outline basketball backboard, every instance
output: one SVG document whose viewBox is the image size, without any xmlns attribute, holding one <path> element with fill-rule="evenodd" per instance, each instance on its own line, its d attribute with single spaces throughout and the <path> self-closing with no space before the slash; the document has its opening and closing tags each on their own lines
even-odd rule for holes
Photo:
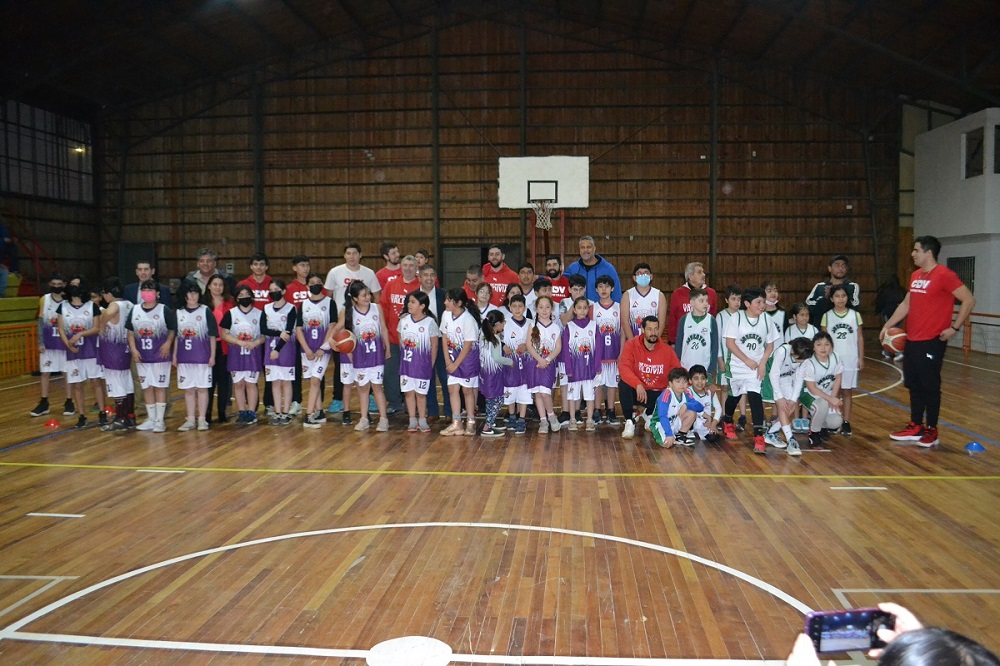
<svg viewBox="0 0 1000 666">
<path fill-rule="evenodd" d="M 589 208 L 589 156 L 547 156 L 543 157 L 499 157 L 499 207 L 509 209 L 531 209 L 533 202 L 544 200 L 551 202 L 550 208 Z"/>
</svg>

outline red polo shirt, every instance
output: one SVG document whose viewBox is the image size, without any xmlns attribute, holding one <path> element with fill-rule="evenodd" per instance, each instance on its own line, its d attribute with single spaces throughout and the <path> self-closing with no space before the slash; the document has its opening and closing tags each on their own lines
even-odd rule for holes
<svg viewBox="0 0 1000 666">
<path fill-rule="evenodd" d="M 490 263 L 483 264 L 484 281 L 490 285 L 493 291 L 490 299 L 490 303 L 498 307 L 502 305 L 506 297 L 506 291 L 509 284 L 519 282 L 518 274 L 505 264 L 501 264 L 500 269 L 494 269 Z"/>
</svg>

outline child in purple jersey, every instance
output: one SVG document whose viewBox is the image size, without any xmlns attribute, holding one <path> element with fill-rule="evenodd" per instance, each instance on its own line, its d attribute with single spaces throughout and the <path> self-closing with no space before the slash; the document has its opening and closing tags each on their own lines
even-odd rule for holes
<svg viewBox="0 0 1000 666">
<path fill-rule="evenodd" d="M 485 422 L 481 433 L 482 437 L 491 437 L 500 436 L 500 432 L 494 428 L 495 420 L 504 401 L 504 369 L 513 365 L 513 360 L 504 355 L 503 335 L 505 320 L 503 313 L 498 310 L 488 312 L 481 324 L 479 390 L 486 402 L 486 413 Z"/>
<path fill-rule="evenodd" d="M 427 401 L 424 397 L 428 394 L 440 341 L 440 331 L 437 323 L 430 311 L 430 301 L 428 295 L 420 289 L 407 295 L 404 304 L 404 313 L 399 322 L 400 350 L 401 356 L 399 369 L 401 389 L 405 397 L 409 419 L 408 432 L 430 432 L 430 427 L 427 421 Z"/>
<path fill-rule="evenodd" d="M 561 327 L 559 321 L 554 315 L 554 303 L 550 297 L 540 296 L 536 303 L 536 314 L 535 323 L 529 334 L 529 343 L 527 349 L 530 358 L 528 369 L 530 375 L 529 388 L 534 397 L 540 420 L 539 433 L 557 432 L 561 426 L 553 410 L 552 390 L 556 377 L 556 359 L 560 357 L 561 345 Z"/>
<path fill-rule="evenodd" d="M 481 319 L 477 308 L 462 288 L 455 288 L 448 291 L 444 301 L 445 309 L 440 325 L 442 341 L 446 346 L 446 370 L 448 374 L 448 387 L 453 416 L 453 423 L 441 432 L 442 436 L 475 436 L 475 409 L 480 366 L 478 345 Z M 460 419 L 462 399 L 464 395 L 467 412 L 467 423 L 463 430 Z"/>
<path fill-rule="evenodd" d="M 591 318 L 591 308 L 589 300 L 584 296 L 574 300 L 572 309 L 573 318 L 567 322 L 562 334 L 562 344 L 564 363 L 568 381 L 567 390 L 570 414 L 575 414 L 581 400 L 586 400 L 586 430 L 595 431 L 594 413 L 595 381 L 601 377 L 602 350 L 597 341 L 598 335 L 596 324 Z M 573 432 L 578 427 L 575 418 L 568 421 L 568 429 Z"/>
<path fill-rule="evenodd" d="M 353 332 L 357 338 L 355 348 L 350 354 L 342 355 L 341 376 L 344 387 L 345 414 L 348 414 L 349 396 L 349 386 L 358 386 L 361 416 L 355 427 L 355 431 L 367 431 L 370 425 L 368 415 L 369 393 L 373 394 L 379 413 L 379 421 L 375 431 L 382 432 L 388 431 L 387 405 L 383 385 L 384 363 L 391 353 L 385 319 L 380 306 L 373 301 L 370 289 L 361 280 L 355 280 L 348 286 L 342 323 L 346 329 Z"/>
<path fill-rule="evenodd" d="M 253 425 L 257 423 L 258 386 L 259 376 L 263 368 L 263 354 L 262 347 L 266 343 L 261 331 L 262 310 L 254 308 L 254 296 L 252 288 L 247 285 L 240 285 L 235 294 L 237 306 L 225 313 L 220 326 L 222 336 L 230 345 L 227 361 L 233 380 L 233 387 L 239 413 L 236 424 Z"/>
<path fill-rule="evenodd" d="M 598 344 L 601 348 L 601 377 L 597 379 L 595 389 L 595 421 L 604 406 L 602 422 L 614 426 L 618 425 L 615 406 L 618 384 L 620 380 L 617 361 L 621 353 L 622 325 L 621 305 L 613 300 L 614 280 L 609 276 L 604 275 L 597 278 L 595 285 L 600 300 L 593 305 L 592 314 L 598 333 Z"/>
<path fill-rule="evenodd" d="M 512 358 L 512 365 L 504 368 L 505 403 L 508 407 L 508 417 L 507 428 L 511 429 L 515 435 L 524 435 L 526 431 L 525 420 L 528 406 L 534 402 L 528 387 L 528 361 L 527 342 L 532 323 L 525 317 L 526 307 L 524 296 L 518 293 L 509 298 L 507 304 L 510 314 L 503 332 L 504 354 Z"/>
<path fill-rule="evenodd" d="M 105 402 L 103 374 L 97 361 L 97 342 L 100 331 L 99 319 L 100 315 L 100 308 L 90 301 L 91 292 L 87 287 L 70 284 L 66 291 L 67 299 L 58 306 L 58 332 L 66 350 L 66 376 L 67 388 L 71 388 L 74 402 L 80 406 L 84 405 L 85 386 L 88 379 L 93 385 L 97 403 L 103 411 Z M 76 427 L 81 428 L 88 424 L 82 408 Z"/>
<path fill-rule="evenodd" d="M 101 339 L 99 354 L 104 373 L 107 393 L 115 401 L 115 417 L 113 422 L 102 424 L 101 429 L 105 431 L 123 432 L 134 427 L 134 387 L 131 371 L 131 352 L 129 348 L 125 326 L 134 304 L 123 299 L 123 288 L 120 281 L 116 276 L 105 280 L 102 286 L 101 295 L 105 305 L 100 317 Z"/>
<path fill-rule="evenodd" d="M 269 302 L 263 307 L 262 331 L 266 338 L 264 364 L 266 381 L 271 384 L 274 403 L 274 414 L 270 421 L 272 425 L 289 425 L 291 421 L 292 384 L 295 378 L 295 372 L 297 361 L 295 344 L 292 338 L 297 324 L 297 311 L 294 305 L 285 301 L 286 286 L 283 280 L 273 278 L 268 288 Z"/>
<path fill-rule="evenodd" d="M 296 336 L 301 350 L 302 376 L 309 381 L 309 396 L 303 428 L 319 429 L 327 419 L 323 406 L 324 378 L 327 370 L 334 358 L 332 351 L 333 337 L 343 329 L 339 319 L 337 307 L 329 296 L 324 296 L 323 277 L 311 272 L 305 279 L 306 288 L 309 296 L 298 305 Z"/>
<path fill-rule="evenodd" d="M 159 286 L 154 280 L 148 279 L 140 284 L 139 293 L 141 304 L 133 309 L 126 325 L 128 340 L 140 385 L 143 390 L 148 418 L 135 429 L 142 431 L 166 432 L 164 421 L 167 389 L 170 381 L 171 357 L 176 328 L 176 317 L 172 309 L 158 302 Z"/>
<path fill-rule="evenodd" d="M 184 432 L 197 428 L 203 431 L 208 429 L 207 413 L 208 403 L 208 393 L 212 383 L 212 368 L 215 363 L 216 339 L 218 335 L 217 324 L 213 313 L 200 302 L 202 294 L 199 286 L 188 280 L 179 292 L 185 305 L 176 311 L 177 328 L 172 365 L 177 369 L 178 388 L 184 392 L 186 409 L 186 420 L 177 430 Z"/>
</svg>

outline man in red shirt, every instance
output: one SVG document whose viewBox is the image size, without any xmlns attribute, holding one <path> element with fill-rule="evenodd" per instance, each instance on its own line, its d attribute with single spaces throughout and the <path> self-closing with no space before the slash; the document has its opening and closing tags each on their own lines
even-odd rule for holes
<svg viewBox="0 0 1000 666">
<path fill-rule="evenodd" d="M 563 274 L 563 265 L 559 255 L 546 255 L 545 268 L 546 274 L 550 281 L 552 286 L 552 300 L 557 304 L 564 299 L 569 297 L 569 284 L 568 279 Z"/>
<path fill-rule="evenodd" d="M 417 274 L 417 263 L 415 257 L 408 255 L 401 260 L 401 275 L 388 281 L 381 292 L 380 303 L 388 332 L 391 354 L 384 364 L 384 389 L 390 414 L 402 411 L 403 407 L 399 376 L 400 346 L 398 327 L 406 296 L 421 287 Z"/>
<path fill-rule="evenodd" d="M 483 282 L 483 269 L 478 265 L 471 265 L 466 272 L 466 279 L 463 287 L 467 297 L 468 297 L 472 303 L 476 301 L 476 291 Z"/>
<path fill-rule="evenodd" d="M 309 257 L 302 255 L 296 255 L 291 261 L 295 279 L 288 283 L 284 296 L 285 300 L 297 307 L 310 296 L 306 282 L 311 271 L 311 265 Z"/>
<path fill-rule="evenodd" d="M 660 395 L 668 386 L 668 374 L 673 368 L 682 367 L 675 351 L 660 338 L 660 324 L 656 316 L 648 316 L 643 319 L 641 334 L 624 343 L 618 363 L 619 377 L 619 396 L 625 421 L 622 438 L 633 438 L 635 433 L 636 406 L 644 407 L 642 414 L 648 422 L 655 409 Z"/>
<path fill-rule="evenodd" d="M 490 285 L 493 291 L 489 303 L 498 307 L 502 305 L 506 295 L 506 290 L 508 285 L 519 281 L 518 274 L 504 263 L 505 256 L 501 249 L 498 245 L 491 245 L 488 249 L 488 263 L 484 264 L 482 268 L 484 281 Z"/>
<path fill-rule="evenodd" d="M 249 287 L 252 291 L 254 296 L 254 307 L 259 310 L 263 310 L 264 306 L 270 302 L 269 288 L 271 283 L 272 278 L 267 273 L 269 266 L 269 260 L 266 254 L 262 253 L 254 253 L 250 259 L 250 263 L 251 275 L 245 279 L 237 283 L 237 287 L 245 285 Z"/>
<path fill-rule="evenodd" d="M 975 306 L 975 297 L 953 271 L 936 262 L 942 244 L 934 236 L 922 236 L 915 239 L 911 256 L 917 268 L 911 275 L 908 293 L 881 330 L 879 340 L 883 339 L 889 329 L 907 318 L 908 328 L 904 362 L 904 382 L 910 393 L 911 420 L 907 427 L 889 436 L 896 441 L 915 441 L 919 446 L 930 447 L 939 444 L 937 425 L 941 400 L 941 371 L 948 340 L 958 333 Z M 954 321 L 951 320 L 955 300 L 960 301 L 959 311 Z"/>
<path fill-rule="evenodd" d="M 385 266 L 375 273 L 382 290 L 386 288 L 387 283 L 401 274 L 400 259 L 400 253 L 396 244 L 390 241 L 386 241 L 381 244 L 380 251 L 385 262 Z"/>
<path fill-rule="evenodd" d="M 667 339 L 671 345 L 676 341 L 677 328 L 681 318 L 691 310 L 690 299 L 690 291 L 693 287 L 705 290 L 709 297 L 709 312 L 713 317 L 718 313 L 716 291 L 707 285 L 707 277 L 703 265 L 697 261 L 688 264 L 685 270 L 685 284 L 675 289 L 671 295 L 669 303 L 667 333 Z"/>
</svg>

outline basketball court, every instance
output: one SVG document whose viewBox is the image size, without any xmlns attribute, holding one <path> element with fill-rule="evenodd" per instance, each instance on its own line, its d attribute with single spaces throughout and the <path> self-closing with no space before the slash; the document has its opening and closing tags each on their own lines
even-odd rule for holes
<svg viewBox="0 0 1000 666">
<path fill-rule="evenodd" d="M 623 441 L 615 429 L 491 440 L 413 435 L 398 430 L 365 438 L 330 422 L 320 430 L 224 426 L 209 432 L 113 435 L 96 430 L 50 429 L 27 417 L 31 382 L 6 382 L 0 390 L 18 408 L 5 410 L 0 461 L 5 496 L 2 547 L 0 658 L 6 663 L 248 663 L 316 659 L 345 664 L 613 664 L 780 663 L 809 610 L 858 607 L 894 599 L 932 623 L 937 619 L 997 649 L 992 620 L 1000 610 L 1000 576 L 996 569 L 998 495 L 997 442 L 985 428 L 996 408 L 974 399 L 976 388 L 993 384 L 1000 367 L 990 356 L 953 354 L 947 367 L 942 449 L 892 445 L 884 434 L 907 415 L 898 367 L 872 358 L 863 373 L 853 438 L 835 438 L 828 452 L 805 451 L 797 460 L 776 449 L 755 457 L 748 443 L 659 450 L 649 436 Z M 972 439 L 987 449 L 971 456 L 963 448 Z"/>
</svg>

